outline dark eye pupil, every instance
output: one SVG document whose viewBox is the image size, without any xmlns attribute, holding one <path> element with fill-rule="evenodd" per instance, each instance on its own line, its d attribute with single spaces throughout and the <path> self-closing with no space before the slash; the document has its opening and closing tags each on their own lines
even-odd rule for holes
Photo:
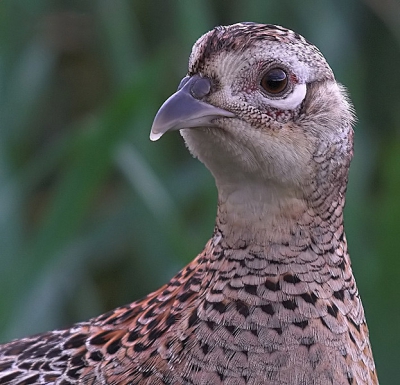
<svg viewBox="0 0 400 385">
<path fill-rule="evenodd" d="M 288 81 L 287 75 L 285 71 L 279 68 L 275 68 L 270 70 L 265 74 L 261 80 L 261 85 L 265 91 L 271 94 L 277 94 L 285 90 L 287 85 Z"/>
</svg>

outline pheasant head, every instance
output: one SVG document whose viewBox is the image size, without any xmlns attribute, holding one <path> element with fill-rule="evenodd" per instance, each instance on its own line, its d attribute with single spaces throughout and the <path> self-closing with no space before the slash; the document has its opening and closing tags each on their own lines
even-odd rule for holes
<svg viewBox="0 0 400 385">
<path fill-rule="evenodd" d="M 272 228 L 288 227 L 288 222 L 298 221 L 308 209 L 312 209 L 314 215 L 326 211 L 327 205 L 338 204 L 343 205 L 349 165 L 352 157 L 353 113 L 343 87 L 336 82 L 332 71 L 320 51 L 295 32 L 277 26 L 248 23 L 241 23 L 225 27 L 218 27 L 202 36 L 195 44 L 190 57 L 188 74 L 181 82 L 177 92 L 166 101 L 159 111 L 154 121 L 150 139 L 156 140 L 168 131 L 179 129 L 191 153 L 205 164 L 214 176 L 219 194 L 219 212 L 224 221 L 258 230 L 267 227 L 269 236 L 273 236 Z"/>
</svg>

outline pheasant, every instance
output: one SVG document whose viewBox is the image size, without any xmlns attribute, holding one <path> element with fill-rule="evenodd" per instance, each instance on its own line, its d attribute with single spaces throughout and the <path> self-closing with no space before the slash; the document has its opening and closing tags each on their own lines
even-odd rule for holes
<svg viewBox="0 0 400 385">
<path fill-rule="evenodd" d="M 179 130 L 190 152 L 205 164 L 215 178 L 218 194 L 218 208 L 214 233 L 202 252 L 164 286 L 142 299 L 71 327 L 13 341 L 0 347 L 0 384 L 101 384 L 180 385 L 337 384 L 378 384 L 364 313 L 352 271 L 343 226 L 343 211 L 349 166 L 353 153 L 353 110 L 343 87 L 336 82 L 332 71 L 319 50 L 297 33 L 279 26 L 250 23 L 239 23 L 230 26 L 217 27 L 204 35 L 195 43 L 190 56 L 188 74 L 181 82 L 177 91 L 162 106 L 155 117 L 150 138 L 155 141 L 168 131 Z"/>
</svg>

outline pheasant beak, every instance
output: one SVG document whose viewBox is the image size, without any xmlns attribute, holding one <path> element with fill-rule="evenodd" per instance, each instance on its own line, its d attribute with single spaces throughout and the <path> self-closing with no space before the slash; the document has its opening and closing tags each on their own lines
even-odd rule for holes
<svg viewBox="0 0 400 385">
<path fill-rule="evenodd" d="M 211 89 L 211 81 L 207 78 L 198 75 L 194 75 L 189 78 L 184 78 L 177 92 L 170 96 L 159 109 L 154 119 L 150 135 L 151 141 L 156 141 L 167 132 L 185 128 L 208 127 L 214 127 L 213 120 L 222 117 L 234 117 L 235 115 L 230 112 L 199 100 L 209 94 Z"/>
</svg>

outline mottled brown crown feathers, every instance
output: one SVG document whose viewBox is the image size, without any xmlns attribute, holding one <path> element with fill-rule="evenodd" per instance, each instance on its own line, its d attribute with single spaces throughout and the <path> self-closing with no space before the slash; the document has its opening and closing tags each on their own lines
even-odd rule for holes
<svg viewBox="0 0 400 385">
<path fill-rule="evenodd" d="M 261 24 L 250 22 L 243 22 L 227 26 L 218 26 L 204 35 L 198 42 L 201 48 L 195 46 L 197 58 L 196 62 L 189 68 L 189 73 L 195 73 L 201 70 L 205 62 L 214 54 L 218 54 L 224 51 L 228 52 L 241 51 L 245 50 L 254 43 L 260 41 L 271 41 L 304 46 L 308 50 L 312 50 L 313 53 L 323 57 L 318 48 L 307 41 L 304 37 L 293 31 L 277 25 L 267 24 Z"/>
</svg>

